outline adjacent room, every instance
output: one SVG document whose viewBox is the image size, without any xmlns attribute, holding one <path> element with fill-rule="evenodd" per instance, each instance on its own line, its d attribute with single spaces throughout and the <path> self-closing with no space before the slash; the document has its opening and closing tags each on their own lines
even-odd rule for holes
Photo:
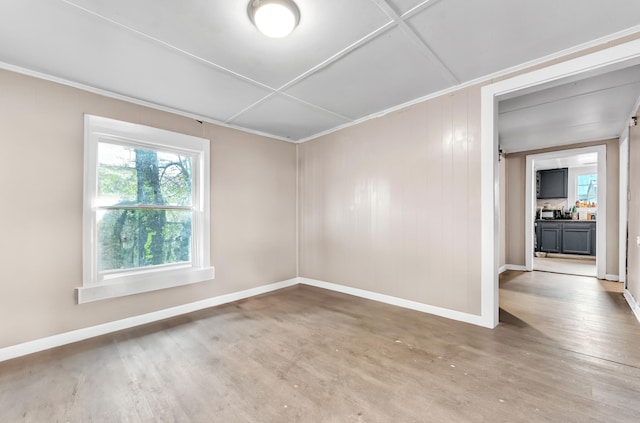
<svg viewBox="0 0 640 423">
<path fill-rule="evenodd" d="M 0 244 L 0 421 L 5 422 L 211 422 L 323 422 L 640 421 L 640 128 L 640 4 L 635 0 L 539 2 L 434 0 L 275 0 L 158 2 L 150 0 L 8 0 L 0 3 L 0 179 L 2 235 Z"/>
</svg>

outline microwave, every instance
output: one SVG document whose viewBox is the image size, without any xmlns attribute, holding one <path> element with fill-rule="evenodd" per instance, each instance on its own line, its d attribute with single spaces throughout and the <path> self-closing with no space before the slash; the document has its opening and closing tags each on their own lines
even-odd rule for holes
<svg viewBox="0 0 640 423">
<path fill-rule="evenodd" d="M 540 212 L 540 219 L 561 219 L 562 217 L 562 212 L 561 210 L 553 209 L 541 209 Z"/>
</svg>

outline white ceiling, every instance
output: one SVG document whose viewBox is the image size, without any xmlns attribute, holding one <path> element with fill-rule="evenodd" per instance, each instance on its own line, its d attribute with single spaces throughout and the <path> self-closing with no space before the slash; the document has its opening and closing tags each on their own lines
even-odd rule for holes
<svg viewBox="0 0 640 423">
<path fill-rule="evenodd" d="M 597 165 L 598 159 L 598 155 L 595 151 L 590 153 L 585 153 L 555 158 L 539 160 L 535 160 L 534 165 L 536 171 L 539 170 L 563 168 L 594 167 Z"/>
<path fill-rule="evenodd" d="M 501 148 L 506 152 L 524 151 L 553 146 L 572 144 L 577 142 L 617 138 L 629 123 L 631 114 L 637 108 L 640 95 L 640 65 L 628 64 L 626 68 L 612 70 L 602 69 L 598 75 L 583 75 L 579 77 L 573 77 L 568 81 L 556 81 L 549 85 L 541 85 L 518 96 L 504 100 L 499 102 L 499 140 Z"/>
<path fill-rule="evenodd" d="M 102 90 L 208 121 L 222 123 L 294 141 L 303 140 L 430 95 L 508 69 L 611 36 L 639 31 L 640 2 L 636 0 L 585 1 L 581 0 L 538 0 L 531 2 L 507 0 L 296 0 L 302 16 L 297 30 L 284 39 L 269 39 L 258 32 L 247 17 L 247 0 L 0 0 L 0 60 L 5 68 L 32 71 L 97 90 Z M 534 109 L 535 98 L 512 101 L 507 114 L 525 116 L 524 108 Z M 506 122 L 500 138 L 512 139 L 523 117 Z M 626 87 L 636 88 L 636 84 L 618 85 L 616 96 L 627 93 Z M 577 95 L 556 107 L 576 107 Z M 611 122 L 619 117 L 609 108 Z M 548 137 L 540 128 L 539 136 Z M 562 124 L 552 121 L 550 127 Z"/>
</svg>

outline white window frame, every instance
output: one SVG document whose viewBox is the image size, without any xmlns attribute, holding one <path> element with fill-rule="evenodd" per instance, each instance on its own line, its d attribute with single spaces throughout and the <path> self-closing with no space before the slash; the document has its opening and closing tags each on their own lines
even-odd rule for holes
<svg viewBox="0 0 640 423">
<path fill-rule="evenodd" d="M 570 208 L 574 206 L 577 199 L 578 187 L 578 176 L 586 174 L 598 174 L 598 167 L 589 165 L 590 166 L 570 167 L 569 170 L 568 178 L 570 182 L 568 189 L 568 207 Z"/>
<path fill-rule="evenodd" d="M 210 264 L 210 201 L 209 140 L 197 137 L 132 123 L 91 115 L 85 115 L 84 156 L 83 246 L 83 286 L 76 288 L 78 304 L 195 283 L 213 279 L 215 274 L 214 268 Z M 98 271 L 97 223 L 98 163 L 98 145 L 103 139 L 125 146 L 141 147 L 187 155 L 192 158 L 192 178 L 193 202 L 191 258 L 190 262 L 135 269 L 128 269 L 121 272 L 106 272 L 101 275 Z"/>
</svg>

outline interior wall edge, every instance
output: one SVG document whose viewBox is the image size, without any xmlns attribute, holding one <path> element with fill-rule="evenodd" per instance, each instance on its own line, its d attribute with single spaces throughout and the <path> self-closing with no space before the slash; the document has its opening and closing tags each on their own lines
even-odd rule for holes
<svg viewBox="0 0 640 423">
<path fill-rule="evenodd" d="M 0 362 L 61 346 L 68 344 L 158 321 L 236 301 L 256 296 L 295 285 L 299 283 L 298 278 L 290 279 L 245 290 L 213 297 L 165 309 L 126 318 L 58 334 L 6 347 L 0 348 Z"/>
<path fill-rule="evenodd" d="M 366 290 L 304 277 L 299 277 L 299 283 L 355 296 L 362 298 L 429 314 L 483 327 L 492 328 L 494 326 L 489 326 L 483 316 L 458 311 L 435 306 L 427 304 Z"/>
<path fill-rule="evenodd" d="M 628 289 L 625 289 L 624 293 L 624 297 L 629 305 L 632 311 L 639 322 L 640 322 L 640 306 Z"/>
</svg>

